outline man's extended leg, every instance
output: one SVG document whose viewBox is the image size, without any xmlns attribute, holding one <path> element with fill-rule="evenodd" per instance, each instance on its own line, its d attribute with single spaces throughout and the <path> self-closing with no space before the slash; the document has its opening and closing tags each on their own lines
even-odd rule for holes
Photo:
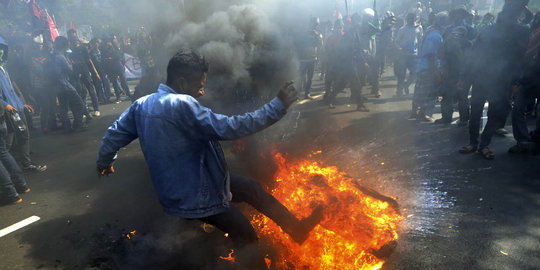
<svg viewBox="0 0 540 270">
<path fill-rule="evenodd" d="M 267 269 L 263 254 L 259 251 L 257 234 L 249 221 L 236 206 L 232 205 L 225 212 L 198 219 L 203 222 L 214 226 L 224 232 L 228 233 L 237 251 L 237 258 L 239 263 L 246 269 Z"/>
<path fill-rule="evenodd" d="M 277 224 L 299 244 L 303 243 L 307 238 L 309 233 L 323 218 L 322 208 L 320 207 L 314 210 L 308 218 L 301 220 L 297 218 L 283 205 L 274 197 L 265 190 L 260 183 L 253 179 L 238 175 L 230 174 L 231 192 L 233 195 L 233 202 L 246 202 L 252 206 L 261 213 L 273 220 Z"/>
</svg>

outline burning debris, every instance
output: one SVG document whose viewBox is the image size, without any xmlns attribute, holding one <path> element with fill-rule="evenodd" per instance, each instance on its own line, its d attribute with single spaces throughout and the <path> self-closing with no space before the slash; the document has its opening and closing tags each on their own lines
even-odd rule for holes
<svg viewBox="0 0 540 270">
<path fill-rule="evenodd" d="M 230 261 L 228 262 L 234 263 L 236 262 L 235 257 L 232 256 L 234 252 L 234 249 L 231 249 L 231 252 L 229 253 L 227 257 L 220 256 L 219 258 L 223 260 Z"/>
<path fill-rule="evenodd" d="M 300 218 L 306 217 L 310 213 L 303 210 L 320 204 L 325 206 L 326 218 L 311 232 L 309 237 L 302 246 L 298 245 L 273 222 L 263 215 L 255 215 L 251 221 L 266 245 L 273 247 L 271 256 L 275 269 L 380 269 L 386 259 L 395 249 L 398 237 L 397 230 L 398 223 L 402 218 L 399 212 L 397 202 L 370 189 L 358 185 L 354 179 L 349 177 L 335 167 L 327 166 L 308 160 L 289 160 L 279 153 L 274 155 L 278 169 L 275 175 L 275 185 L 271 191 L 273 195 Z"/>
</svg>

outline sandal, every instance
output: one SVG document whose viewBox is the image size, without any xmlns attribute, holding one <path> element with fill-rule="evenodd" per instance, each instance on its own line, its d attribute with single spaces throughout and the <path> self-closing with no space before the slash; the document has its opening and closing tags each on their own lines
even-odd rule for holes
<svg viewBox="0 0 540 270">
<path fill-rule="evenodd" d="M 492 160 L 495 156 L 493 152 L 487 147 L 484 147 L 478 150 L 478 151 L 485 159 Z"/>
<path fill-rule="evenodd" d="M 477 146 L 473 145 L 468 145 L 464 146 L 459 149 L 459 153 L 463 153 L 463 154 L 467 153 L 471 153 L 476 151 L 477 150 Z"/>
</svg>

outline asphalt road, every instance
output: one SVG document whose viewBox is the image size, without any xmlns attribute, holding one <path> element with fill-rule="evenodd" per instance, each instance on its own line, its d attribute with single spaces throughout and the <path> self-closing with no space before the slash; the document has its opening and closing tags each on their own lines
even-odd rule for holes
<svg viewBox="0 0 540 270">
<path fill-rule="evenodd" d="M 491 146 L 497 155 L 494 161 L 487 161 L 477 154 L 461 155 L 457 150 L 468 142 L 467 129 L 456 125 L 438 125 L 407 120 L 410 113 L 410 98 L 392 98 L 396 81 L 384 76 L 381 86 L 383 95 L 378 99 L 368 95 L 370 113 L 354 111 L 355 106 L 348 106 L 346 94 L 340 94 L 336 108 L 329 109 L 317 99 L 294 105 L 283 120 L 261 133 L 247 139 L 246 150 L 240 155 L 233 151 L 233 142 L 223 143 L 231 170 L 266 181 L 271 178 L 272 168 L 256 157 L 275 148 L 301 158 L 316 150 L 322 150 L 319 161 L 339 167 L 361 183 L 397 200 L 404 218 L 400 225 L 398 245 L 395 251 L 388 259 L 382 269 L 540 269 L 540 158 L 527 155 L 512 155 L 505 151 L 514 144 L 511 135 L 495 138 Z M 124 103 L 101 106 L 102 116 L 94 119 L 85 133 L 36 135 L 32 139 L 33 160 L 47 164 L 49 169 L 43 173 L 26 175 L 32 191 L 23 196 L 23 204 L 0 207 L 0 229 L 34 215 L 40 217 L 39 221 L 0 238 L 0 269 L 227 269 L 231 267 L 215 258 L 229 253 L 230 243 L 220 231 L 204 232 L 197 221 L 189 221 L 167 216 L 157 202 L 139 145 L 136 141 L 121 151 L 114 176 L 100 179 L 95 176 L 95 161 L 100 141 L 106 129 L 130 103 Z M 314 81 L 315 94 L 320 94 L 322 86 L 320 81 Z"/>
</svg>

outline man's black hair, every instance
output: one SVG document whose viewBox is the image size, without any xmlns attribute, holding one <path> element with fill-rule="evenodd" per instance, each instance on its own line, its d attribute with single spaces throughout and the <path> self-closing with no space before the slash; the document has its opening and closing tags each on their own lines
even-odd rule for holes
<svg viewBox="0 0 540 270">
<path fill-rule="evenodd" d="M 62 36 L 59 36 L 55 39 L 54 44 L 54 48 L 56 51 L 60 51 L 61 50 L 69 47 L 69 43 L 66 37 Z"/>
<path fill-rule="evenodd" d="M 190 50 L 181 50 L 173 56 L 169 61 L 167 68 L 167 79 L 166 83 L 169 85 L 173 84 L 178 78 L 183 77 L 189 80 L 195 74 L 200 72 L 204 73 L 208 71 L 208 64 L 203 57 L 194 52 Z"/>
</svg>

